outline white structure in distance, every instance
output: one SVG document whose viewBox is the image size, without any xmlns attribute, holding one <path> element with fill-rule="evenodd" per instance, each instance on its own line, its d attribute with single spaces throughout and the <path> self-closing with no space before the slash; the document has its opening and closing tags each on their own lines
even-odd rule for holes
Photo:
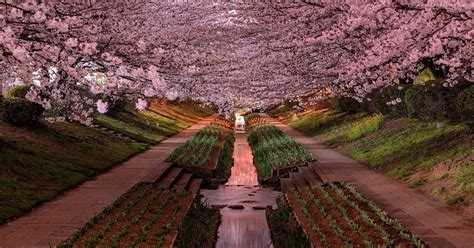
<svg viewBox="0 0 474 248">
<path fill-rule="evenodd" d="M 245 133 L 245 120 L 243 116 L 242 116 L 238 113 L 236 113 L 235 116 L 235 128 L 234 128 L 236 133 Z"/>
</svg>

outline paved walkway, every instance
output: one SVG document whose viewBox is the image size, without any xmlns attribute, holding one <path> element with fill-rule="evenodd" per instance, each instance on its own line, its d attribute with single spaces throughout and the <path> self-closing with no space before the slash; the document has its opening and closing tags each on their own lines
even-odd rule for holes
<svg viewBox="0 0 474 248">
<path fill-rule="evenodd" d="M 192 135 L 212 121 L 215 116 L 211 116 L 200 121 L 194 125 L 176 135 L 165 140 L 159 144 L 100 175 L 93 180 L 88 181 L 51 201 L 44 204 L 21 217 L 0 227 L 0 247 L 46 247 L 55 246 L 61 241 L 66 239 L 93 217 L 138 182 L 152 179 L 154 174 L 161 173 L 160 166 L 172 151 L 183 143 Z"/>
<path fill-rule="evenodd" d="M 382 173 L 377 172 L 354 160 L 342 154 L 337 151 L 317 142 L 314 138 L 308 137 L 296 131 L 275 119 L 263 114 L 270 122 L 278 127 L 291 136 L 299 143 L 303 145 L 314 155 L 324 170 L 334 174 L 339 180 L 343 180 L 349 182 L 354 185 L 370 199 L 374 201 L 393 216 L 428 243 L 432 247 L 474 247 L 474 228 L 465 224 L 461 216 L 453 212 L 446 208 L 440 203 L 427 197 L 420 192 L 410 188 L 396 180 Z"/>
</svg>

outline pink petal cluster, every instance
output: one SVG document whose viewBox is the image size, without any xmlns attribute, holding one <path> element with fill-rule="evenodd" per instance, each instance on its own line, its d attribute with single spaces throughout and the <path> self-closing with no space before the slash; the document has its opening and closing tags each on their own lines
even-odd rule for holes
<svg viewBox="0 0 474 248">
<path fill-rule="evenodd" d="M 242 107 L 264 108 L 288 99 L 310 96 L 315 98 L 346 94 L 360 101 L 373 90 L 401 82 L 414 83 L 420 66 L 429 66 L 445 75 L 447 88 L 455 84 L 458 77 L 473 80 L 474 34 L 472 23 L 474 8 L 472 1 L 456 0 L 401 1 L 397 0 L 369 1 L 348 0 L 244 2 L 226 1 L 161 1 L 147 0 L 125 1 L 63 1 L 9 0 L 0 2 L 0 78 L 10 82 L 18 81 L 32 85 L 31 98 L 55 111 L 47 111 L 69 120 L 91 123 L 94 110 L 106 112 L 108 106 L 106 102 L 92 102 L 89 91 L 112 102 L 121 99 L 137 99 L 136 108 L 146 109 L 145 97 L 165 97 L 169 99 L 190 98 L 217 105 L 223 113 Z M 100 83 L 85 80 L 90 74 L 101 74 Z M 396 104 L 399 99 L 393 99 L 388 104 Z"/>
<path fill-rule="evenodd" d="M 101 100 L 98 100 L 96 103 L 97 111 L 100 113 L 104 114 L 108 112 L 108 103 Z"/>
</svg>

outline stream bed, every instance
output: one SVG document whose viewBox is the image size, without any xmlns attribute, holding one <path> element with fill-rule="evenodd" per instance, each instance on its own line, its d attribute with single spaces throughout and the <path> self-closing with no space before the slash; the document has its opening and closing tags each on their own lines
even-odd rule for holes
<svg viewBox="0 0 474 248">
<path fill-rule="evenodd" d="M 266 219 L 266 213 L 265 209 L 270 206 L 276 209 L 276 198 L 280 196 L 282 192 L 274 191 L 270 188 L 262 187 L 258 185 L 258 179 L 255 166 L 253 164 L 252 152 L 245 134 L 237 134 L 235 140 L 233 158 L 234 156 L 234 164 L 229 180 L 226 185 L 222 185 L 216 190 L 201 189 L 202 201 L 212 206 L 219 207 L 222 217 L 222 221 L 219 230 L 216 247 L 230 248 L 235 247 L 258 248 L 269 247 L 273 247 L 269 228 Z"/>
</svg>

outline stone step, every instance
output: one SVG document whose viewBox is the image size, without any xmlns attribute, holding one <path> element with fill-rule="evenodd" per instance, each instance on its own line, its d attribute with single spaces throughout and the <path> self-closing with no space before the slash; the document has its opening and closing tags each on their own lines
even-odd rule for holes
<svg viewBox="0 0 474 248">
<path fill-rule="evenodd" d="M 309 186 L 309 185 L 306 181 L 301 173 L 297 172 L 291 172 L 293 173 L 289 173 L 290 177 L 290 178 L 293 182 L 293 183 L 297 188 L 298 189 L 303 189 Z"/>
<path fill-rule="evenodd" d="M 159 164 L 154 168 L 144 177 L 143 181 L 146 182 L 157 182 L 165 175 L 166 175 L 171 166 L 171 164 L 166 162 L 163 162 Z"/>
<path fill-rule="evenodd" d="M 189 173 L 185 173 L 181 175 L 177 181 L 176 180 L 175 186 L 177 190 L 185 190 L 188 185 L 190 182 L 193 175 L 194 174 Z"/>
<path fill-rule="evenodd" d="M 182 170 L 184 169 L 175 167 L 171 169 L 170 169 L 163 178 L 159 180 L 159 186 L 165 188 L 170 188 L 177 180 L 180 176 L 180 174 L 184 171 Z"/>
<path fill-rule="evenodd" d="M 312 188 L 316 188 L 321 182 L 320 178 L 318 177 L 312 168 L 308 167 L 299 167 L 299 170 L 300 172 L 303 176 L 305 180 L 310 186 Z"/>
<path fill-rule="evenodd" d="M 311 162 L 310 165 L 318 176 L 321 179 L 322 183 L 327 183 L 331 182 L 340 181 L 341 179 L 329 169 L 323 166 L 317 162 Z"/>
<path fill-rule="evenodd" d="M 280 180 L 281 188 L 282 192 L 286 193 L 287 192 L 294 186 L 292 180 L 289 178 L 280 178 Z"/>
<path fill-rule="evenodd" d="M 194 180 L 193 178 L 189 184 L 188 190 L 194 195 L 197 195 L 199 192 L 201 185 L 201 184 L 203 180 L 201 179 L 195 178 Z"/>
</svg>

